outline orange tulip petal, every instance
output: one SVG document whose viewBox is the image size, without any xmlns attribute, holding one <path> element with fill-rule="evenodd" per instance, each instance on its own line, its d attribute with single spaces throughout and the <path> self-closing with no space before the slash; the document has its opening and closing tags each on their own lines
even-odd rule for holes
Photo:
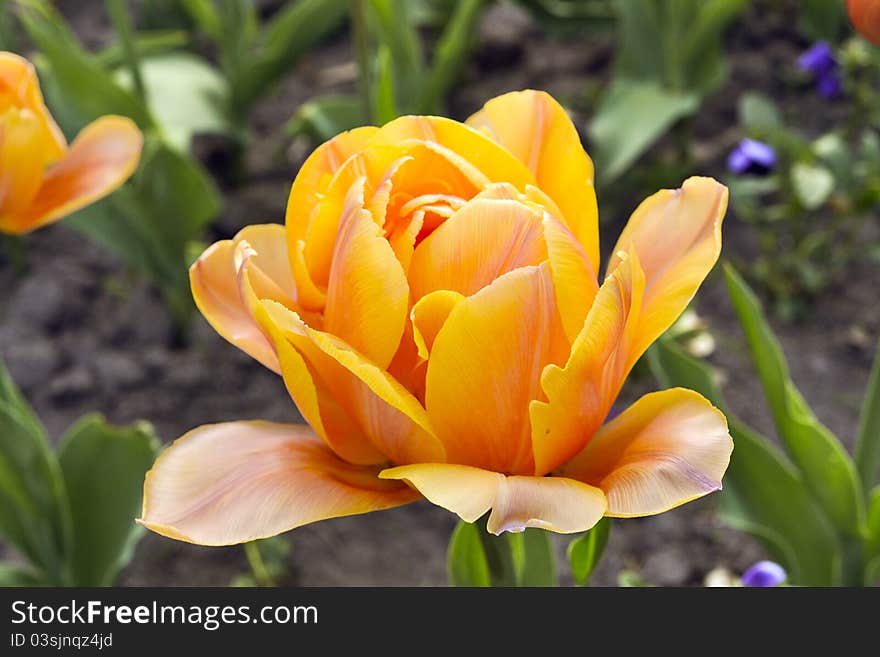
<svg viewBox="0 0 880 657">
<path fill-rule="evenodd" d="M 53 162 L 59 159 L 67 149 L 66 139 L 54 120 L 44 102 L 36 72 L 32 64 L 24 58 L 11 52 L 0 52 L 0 108 L 13 107 L 29 110 L 39 117 L 44 132 L 47 136 L 45 147 L 47 161 Z"/>
<path fill-rule="evenodd" d="M 231 240 L 220 241 L 208 248 L 190 268 L 190 279 L 193 296 L 197 306 L 212 327 L 224 338 L 250 355 L 276 373 L 281 371 L 272 345 L 256 322 L 242 295 L 238 278 L 239 270 L 243 264 L 241 256 L 235 255 L 240 244 L 250 245 L 248 261 L 249 281 L 257 298 L 269 298 L 295 307 L 295 289 L 287 258 L 284 226 L 275 224 L 247 226 Z"/>
<path fill-rule="evenodd" d="M 541 395 L 539 379 L 545 364 L 563 361 L 569 351 L 557 313 L 549 267 L 545 264 L 537 267 L 524 267 L 505 274 L 454 308 L 436 337 L 428 364 L 426 387 L 426 407 L 436 432 L 446 447 L 449 462 L 464 463 L 500 472 L 531 473 L 533 465 L 527 415 L 529 402 Z"/>
<path fill-rule="evenodd" d="M 598 290 L 597 276 L 580 244 L 568 229 L 554 217 L 548 214 L 543 219 L 544 231 L 557 301 L 564 329 L 569 342 L 573 343 L 583 327 L 587 315 Z"/>
<path fill-rule="evenodd" d="M 26 232 L 34 228 L 26 213 L 42 183 L 45 168 L 47 164 L 45 145 L 45 135 L 38 116 L 29 110 L 10 109 L 0 116 L 0 228 L 4 232 L 16 234 Z"/>
<path fill-rule="evenodd" d="M 340 460 L 304 426 L 263 422 L 233 422 L 199 427 L 183 436 L 162 454 L 146 477 L 142 518 L 137 522 L 164 536 L 202 545 L 229 545 L 268 537 L 318 520 L 364 513 L 398 506 L 415 500 L 419 496 L 407 487 L 378 479 L 378 468 L 354 466 Z"/>
<path fill-rule="evenodd" d="M 609 264 L 609 273 L 620 263 L 620 253 L 636 252 L 646 279 L 644 306 L 641 312 L 638 343 L 634 346 L 633 361 L 678 318 L 691 300 L 702 282 L 717 261 L 721 248 L 721 227 L 728 201 L 727 188 L 711 178 L 693 177 L 685 181 L 679 190 L 662 190 L 645 200 L 634 212 L 621 235 Z"/>
<path fill-rule="evenodd" d="M 134 172 L 138 165 L 143 144 L 143 135 L 133 121 L 125 117 L 115 116 L 104 116 L 91 123 L 80 132 L 65 155 L 45 173 L 42 184 L 22 220 L 31 230 L 55 221 L 110 194 L 123 184 Z"/>
<path fill-rule="evenodd" d="M 528 527 L 535 527 L 562 533 L 571 533 L 589 530 L 603 515 L 606 507 L 605 497 L 600 489 L 571 479 L 552 477 L 507 476 L 496 472 L 463 465 L 428 463 L 398 467 L 382 471 L 379 476 L 384 479 L 406 480 L 430 501 L 455 513 L 467 522 L 474 522 L 492 508 L 487 524 L 488 531 L 498 534 L 507 531 L 521 531 Z"/>
<path fill-rule="evenodd" d="M 540 264 L 548 257 L 541 222 L 542 214 L 534 208 L 514 200 L 476 198 L 464 206 L 418 245 L 413 255 L 409 271 L 409 279 L 412 298 L 416 300 L 436 290 L 450 290 L 466 295 L 473 294 L 507 272 L 523 266 Z"/>
<path fill-rule="evenodd" d="M 569 358 L 564 367 L 553 365 L 546 367 L 540 383 L 548 400 L 532 402 L 530 408 L 535 474 L 546 474 L 581 450 L 603 421 L 615 398 L 630 367 L 628 359 L 638 321 L 644 287 L 644 278 L 636 257 L 631 257 L 624 262 L 602 283 L 580 333 L 572 346 Z"/>
<path fill-rule="evenodd" d="M 281 373 L 286 387 L 303 418 L 335 453 L 342 459 L 355 465 L 369 465 L 387 462 L 388 458 L 378 449 L 334 396 L 334 392 L 314 370 L 310 369 L 304 357 L 287 339 L 284 328 L 288 319 L 277 310 L 274 317 L 281 317 L 282 322 L 280 327 L 262 303 L 257 303 L 254 309 L 254 316 L 273 343 L 279 361 Z"/>
<path fill-rule="evenodd" d="M 651 343 L 669 327 L 686 307 L 717 260 L 721 245 L 720 231 L 727 200 L 727 189 L 710 178 L 690 178 L 677 190 L 663 190 L 644 201 L 634 213 L 622 235 L 609 266 L 609 275 L 600 288 L 564 368 L 549 366 L 541 381 L 548 402 L 533 402 L 531 412 L 536 472 L 542 474 L 551 471 L 580 451 L 603 421 L 629 371 Z"/>
<path fill-rule="evenodd" d="M 528 184 L 535 184 L 535 178 L 525 165 L 504 148 L 479 131 L 469 126 L 447 118 L 431 116 L 403 116 L 383 126 L 373 141 L 378 144 L 399 144 L 405 140 L 410 139 L 436 143 L 446 151 L 458 154 L 479 171 L 491 182 L 508 182 L 523 191 Z"/>
<path fill-rule="evenodd" d="M 462 294 L 448 290 L 437 290 L 423 297 L 414 305 L 410 314 L 413 330 L 413 338 L 417 347 L 419 357 L 427 361 L 437 334 L 441 329 L 452 310 L 465 298 Z"/>
<path fill-rule="evenodd" d="M 443 444 L 436 438 L 426 412 L 417 399 L 389 374 L 361 355 L 337 337 L 308 327 L 297 314 L 272 301 L 263 301 L 269 321 L 276 325 L 305 360 L 314 375 L 355 422 L 360 429 L 389 460 L 400 464 L 423 461 L 445 461 Z"/>
<path fill-rule="evenodd" d="M 407 319 L 409 287 L 401 264 L 370 213 L 361 207 L 353 209 L 341 222 L 332 261 L 324 320 L 325 330 L 345 341 L 383 369 L 387 368 L 399 346 Z"/>
<path fill-rule="evenodd" d="M 488 101 L 482 109 L 467 120 L 467 124 L 482 130 L 528 166 L 541 189 L 557 204 L 563 216 L 557 218 L 564 220 L 583 247 L 594 272 L 599 270 L 598 212 L 595 191 L 593 186 L 594 170 L 591 160 L 584 150 L 576 129 L 565 111 L 549 94 L 539 91 L 527 90 L 508 93 Z"/>
<path fill-rule="evenodd" d="M 492 512 L 487 523 L 487 529 L 496 535 L 506 531 L 518 532 L 528 528 L 539 528 L 560 533 L 573 533 L 585 531 L 593 527 L 603 516 L 606 510 L 606 497 L 599 488 L 568 478 L 560 477 L 508 476 L 500 484 Z"/>
<path fill-rule="evenodd" d="M 321 200 L 335 174 L 350 157 L 361 150 L 378 129 L 374 127 L 360 127 L 340 134 L 315 149 L 302 165 L 293 183 L 288 200 L 285 220 L 288 242 L 292 246 L 298 241 L 304 238 L 310 217 L 315 207 Z"/>
<path fill-rule="evenodd" d="M 724 415 L 702 396 L 691 390 L 676 388 L 646 395 L 598 431 L 586 448 L 560 469 L 561 474 L 601 487 L 608 499 L 608 515 L 622 517 L 650 515 L 662 512 L 721 488 L 722 477 L 728 465 L 733 446 Z"/>
</svg>

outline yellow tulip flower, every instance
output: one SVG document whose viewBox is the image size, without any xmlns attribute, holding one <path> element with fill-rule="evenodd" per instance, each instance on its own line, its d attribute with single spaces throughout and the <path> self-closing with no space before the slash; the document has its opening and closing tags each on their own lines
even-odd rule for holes
<svg viewBox="0 0 880 657">
<path fill-rule="evenodd" d="M 282 376 L 289 394 L 310 427 L 254 421 L 201 426 L 180 439 L 162 455 L 146 478 L 142 524 L 163 535 L 200 544 L 225 545 L 267 537 L 310 522 L 397 506 L 424 497 L 472 522 L 489 512 L 487 528 L 494 533 L 537 527 L 564 533 L 588 530 L 604 515 L 622 517 L 656 514 L 720 488 L 733 446 L 724 415 L 696 392 L 677 388 L 647 395 L 609 422 L 604 423 L 626 376 L 642 353 L 683 311 L 719 256 L 721 224 L 727 204 L 727 189 L 710 178 L 690 178 L 680 189 L 660 191 L 640 204 L 619 239 L 600 285 L 598 219 L 592 165 L 565 110 L 545 92 L 525 91 L 498 96 L 464 124 L 444 118 L 412 116 L 344 133 L 319 147 L 304 164 L 292 186 L 285 225 L 253 225 L 207 249 L 191 269 L 192 292 L 204 316 L 222 336 Z"/>
<path fill-rule="evenodd" d="M 25 59 L 10 52 L 0 52 L 0 232 L 15 234 L 26 233 L 58 220 L 109 194 L 120 186 L 135 170 L 139 161 L 143 140 L 142 134 L 130 119 L 118 116 L 103 116 L 84 128 L 70 147 L 44 104 L 34 67 Z"/>
</svg>

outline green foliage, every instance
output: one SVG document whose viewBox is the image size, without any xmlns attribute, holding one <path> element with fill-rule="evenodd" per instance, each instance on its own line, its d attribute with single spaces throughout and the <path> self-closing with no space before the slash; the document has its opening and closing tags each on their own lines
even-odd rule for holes
<svg viewBox="0 0 880 657">
<path fill-rule="evenodd" d="M 212 40 L 218 49 L 221 69 L 227 81 L 229 90 L 226 99 L 226 115 L 238 132 L 244 132 L 245 121 L 252 107 L 306 53 L 328 35 L 339 28 L 346 15 L 349 0 L 299 0 L 287 4 L 265 25 L 259 24 L 254 4 L 251 0 L 182 0 L 191 18 L 200 30 Z"/>
<path fill-rule="evenodd" d="M 613 81 L 597 109 L 588 131 L 596 147 L 597 170 L 602 180 L 612 182 L 634 163 L 673 126 L 698 110 L 703 98 L 718 88 L 727 76 L 721 37 L 728 26 L 744 8 L 746 0 L 616 0 L 618 18 L 616 61 Z"/>
<path fill-rule="evenodd" d="M 749 263 L 741 265 L 751 280 L 758 283 L 772 297 L 777 313 L 787 318 L 801 314 L 809 300 L 840 280 L 851 262 L 870 253 L 870 241 L 864 239 L 864 232 L 880 199 L 880 140 L 877 123 L 863 119 L 872 113 L 855 112 L 853 126 L 843 125 L 811 141 L 786 124 L 785 118 L 768 97 L 749 92 L 740 98 L 738 107 L 739 121 L 745 135 L 768 143 L 776 151 L 778 163 L 774 171 L 763 177 L 749 175 L 735 176 L 728 180 L 733 207 L 738 217 L 754 225 L 758 229 L 760 255 Z"/>
<path fill-rule="evenodd" d="M 447 566 L 449 583 L 454 586 L 465 587 L 488 587 L 492 585 L 490 578 L 487 558 L 480 539 L 480 529 L 477 524 L 460 521 L 455 528 L 449 543 L 447 557 Z"/>
<path fill-rule="evenodd" d="M 57 454 L 53 452 L 42 427 L 0 363 L 0 523 L 0 533 L 27 561 L 27 566 L 0 565 L 0 586 L 105 586 L 111 584 L 117 573 L 129 560 L 140 531 L 133 519 L 140 510 L 143 478 L 155 458 L 158 443 L 149 425 L 141 422 L 130 427 L 113 427 L 98 416 L 90 416 L 77 423 L 65 437 Z"/>
<path fill-rule="evenodd" d="M 582 586 L 588 585 L 591 575 L 601 559 L 608 541 L 611 529 L 611 520 L 603 517 L 593 528 L 570 543 L 568 549 L 568 558 L 572 573 L 576 583 Z"/>
<path fill-rule="evenodd" d="M 647 355 L 653 372 L 662 385 L 689 387 L 701 393 L 726 413 L 735 447 L 720 496 L 722 518 L 733 527 L 754 534 L 762 543 L 770 556 L 786 567 L 791 583 L 806 585 L 858 585 L 869 582 L 876 549 L 877 502 L 866 492 L 877 472 L 863 486 L 854 463 L 836 437 L 817 421 L 789 377 L 787 363 L 753 293 L 730 266 L 726 270 L 729 294 L 744 332 L 785 454 L 767 439 L 732 414 L 725 403 L 710 365 L 684 353 L 668 339 L 661 339 Z M 870 386 L 865 408 L 872 409 L 875 392 Z M 876 434 L 867 440 L 880 441 Z"/>
<path fill-rule="evenodd" d="M 223 83 L 202 60 L 183 54 L 157 55 L 137 62 L 143 81 L 146 101 L 133 91 L 130 66 L 113 71 L 104 64 L 115 59 L 87 52 L 58 13 L 41 0 L 22 0 L 19 16 L 29 36 L 41 51 L 36 60 L 44 92 L 55 117 L 67 135 L 74 135 L 89 122 L 107 114 L 122 114 L 135 120 L 145 135 L 145 144 L 140 166 L 130 182 L 111 196 L 72 215 L 66 222 L 121 257 L 134 271 L 151 279 L 161 290 L 178 325 L 186 324 L 193 310 L 186 272 L 188 244 L 199 238 L 206 225 L 220 212 L 220 195 L 205 169 L 187 153 L 193 132 L 218 129 L 224 125 L 217 109 L 218 99 L 225 93 Z M 130 51 L 138 52 L 136 38 Z"/>
<path fill-rule="evenodd" d="M 360 0 L 351 3 L 354 40 L 358 52 L 360 97 L 335 95 L 316 98 L 303 105 L 287 125 L 288 134 L 323 141 L 343 131 L 360 125 L 375 124 L 381 125 L 405 114 L 442 114 L 446 95 L 459 77 L 472 46 L 475 29 L 487 5 L 487 0 L 464 0 L 452 3 L 449 12 L 441 12 L 445 19 L 429 63 L 418 29 L 425 19 L 424 3 L 401 0 Z"/>
<path fill-rule="evenodd" d="M 550 535 L 545 530 L 529 529 L 519 533 L 505 533 L 500 536 L 491 535 L 486 529 L 485 518 L 473 523 L 459 521 L 450 540 L 447 556 L 447 567 L 449 583 L 454 586 L 479 587 L 552 587 L 558 584 L 554 546 Z"/>
<path fill-rule="evenodd" d="M 546 30 L 557 33 L 566 34 L 582 34 L 589 31 L 599 32 L 613 28 L 614 22 L 614 0 L 516 0 L 518 4 L 528 11 L 540 24 Z"/>
<path fill-rule="evenodd" d="M 82 586 L 109 586 L 123 566 L 129 561 L 143 529 L 132 522 L 140 511 L 144 475 L 153 463 L 159 445 L 151 426 L 143 422 L 127 427 L 112 427 L 100 416 L 90 415 L 77 422 L 62 440 L 57 454 L 68 496 L 74 533 L 70 559 L 71 580 Z"/>
</svg>

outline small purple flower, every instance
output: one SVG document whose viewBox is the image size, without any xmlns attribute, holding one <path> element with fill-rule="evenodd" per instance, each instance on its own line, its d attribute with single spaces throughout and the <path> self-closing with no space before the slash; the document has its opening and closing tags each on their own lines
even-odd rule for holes
<svg viewBox="0 0 880 657">
<path fill-rule="evenodd" d="M 842 83 L 840 78 L 835 71 L 830 71 L 818 76 L 816 88 L 820 96 L 827 99 L 832 99 L 841 95 L 842 91 Z"/>
<path fill-rule="evenodd" d="M 842 83 L 839 73 L 839 65 L 830 46 L 827 42 L 818 42 L 799 57 L 797 61 L 799 67 L 802 71 L 812 74 L 816 82 L 817 93 L 824 98 L 831 99 L 841 96 L 842 88 Z"/>
<path fill-rule="evenodd" d="M 784 569 L 778 564 L 773 561 L 760 561 L 751 566 L 741 577 L 742 584 L 747 587 L 775 587 L 785 582 L 787 575 Z"/>
<path fill-rule="evenodd" d="M 747 174 L 764 175 L 768 173 L 776 166 L 777 158 L 774 149 L 768 144 L 748 138 L 742 140 L 733 151 L 729 154 L 727 162 L 728 169 L 734 174 Z"/>
<path fill-rule="evenodd" d="M 823 41 L 815 44 L 800 56 L 797 61 L 799 68 L 804 71 L 819 76 L 829 71 L 837 68 L 838 64 L 834 56 L 833 51 L 829 43 Z"/>
</svg>

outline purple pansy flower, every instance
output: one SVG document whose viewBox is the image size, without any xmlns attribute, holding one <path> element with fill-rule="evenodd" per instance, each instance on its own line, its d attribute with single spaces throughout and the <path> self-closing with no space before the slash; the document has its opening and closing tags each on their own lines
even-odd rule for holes
<svg viewBox="0 0 880 657">
<path fill-rule="evenodd" d="M 742 584 L 747 587 L 774 587 L 784 583 L 787 577 L 785 570 L 777 563 L 770 561 L 759 561 L 750 567 L 741 577 Z"/>
<path fill-rule="evenodd" d="M 800 69 L 813 75 L 816 82 L 816 89 L 820 96 L 829 99 L 839 96 L 842 91 L 842 83 L 839 73 L 839 65 L 830 46 L 827 42 L 818 42 L 799 57 L 797 62 Z"/>
<path fill-rule="evenodd" d="M 775 150 L 768 144 L 755 140 L 746 138 L 742 140 L 728 156 L 727 165 L 731 172 L 737 174 L 750 174 L 763 175 L 770 172 L 776 165 L 777 160 Z"/>
<path fill-rule="evenodd" d="M 818 76 L 830 70 L 837 68 L 837 62 L 834 56 L 832 48 L 828 43 L 823 41 L 815 44 L 800 56 L 797 61 L 799 68 L 804 71 Z"/>
</svg>

